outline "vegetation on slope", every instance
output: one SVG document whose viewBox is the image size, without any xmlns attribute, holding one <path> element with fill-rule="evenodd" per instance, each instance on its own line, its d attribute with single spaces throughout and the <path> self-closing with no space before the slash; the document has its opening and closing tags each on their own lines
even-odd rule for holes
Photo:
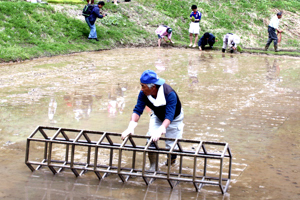
<svg viewBox="0 0 300 200">
<path fill-rule="evenodd" d="M 160 24 L 170 25 L 174 30 L 173 38 L 177 45 L 185 45 L 189 43 L 189 36 L 188 32 L 190 8 L 192 4 L 198 4 L 198 10 L 202 12 L 201 29 L 200 35 L 207 31 L 214 33 L 220 40 L 228 31 L 241 35 L 242 41 L 241 47 L 258 47 L 263 48 L 267 39 L 267 26 L 270 18 L 281 10 L 285 11 L 280 25 L 285 31 L 282 37 L 281 48 L 286 48 L 300 50 L 299 40 L 300 34 L 300 24 L 299 20 L 300 1 L 296 0 L 275 1 L 271 0 L 229 0 L 210 1 L 172 0 L 136 0 L 129 3 L 121 3 L 118 7 L 108 2 L 104 8 L 104 13 L 108 13 L 108 18 L 98 19 L 96 23 L 97 31 L 100 42 L 92 41 L 87 41 L 89 29 L 84 19 L 80 14 L 84 4 L 76 5 L 60 5 L 54 4 L 48 5 L 27 3 L 19 0 L 0 1 L 0 62 L 14 60 L 22 60 L 42 56 L 47 56 L 77 52 L 113 48 L 117 46 L 138 45 L 155 45 L 158 37 L 153 33 Z M 215 46 L 221 46 L 223 41 L 219 40 Z"/>
<path fill-rule="evenodd" d="M 105 26 L 99 26 L 100 21 L 97 24 L 98 39 L 102 42 L 96 42 L 95 40 L 89 41 L 87 39 L 89 32 L 89 28 L 85 21 L 81 20 L 68 16 L 61 12 L 56 12 L 53 7 L 42 4 L 33 4 L 25 2 L 18 2 L 14 3 L 8 2 L 0 2 L 0 56 L 0 61 L 20 60 L 32 58 L 32 57 L 47 56 L 74 52 L 104 49 L 110 48 L 121 42 L 124 44 L 131 44 L 138 43 L 138 38 L 148 38 L 150 33 L 138 27 L 125 16 L 121 16 L 115 21 L 116 17 L 105 19 Z"/>
<path fill-rule="evenodd" d="M 201 33 L 208 32 L 212 32 L 219 38 L 223 38 L 223 35 L 229 32 L 235 33 L 241 36 L 243 46 L 254 47 L 261 47 L 265 45 L 267 38 L 267 28 L 270 18 L 280 11 L 283 11 L 283 16 L 280 28 L 284 28 L 285 32 L 283 36 L 282 47 L 296 47 L 300 50 L 299 40 L 300 34 L 299 30 L 300 26 L 299 18 L 300 2 L 299 0 L 288 0 L 284 1 L 264 0 L 260 1 L 254 0 L 236 0 L 200 1 L 162 0 L 158 1 L 154 0 L 137 0 L 148 8 L 152 8 L 151 7 L 168 17 L 161 17 L 162 23 L 174 26 L 175 33 L 180 33 L 174 38 L 181 40 L 188 41 L 188 35 L 187 31 L 189 26 L 189 14 L 191 10 L 190 8 L 192 4 L 197 4 L 199 10 L 202 14 L 202 19 L 200 23 Z M 221 41 L 219 41 L 219 45 L 221 45 Z M 177 32 L 175 30 L 179 28 Z"/>
</svg>

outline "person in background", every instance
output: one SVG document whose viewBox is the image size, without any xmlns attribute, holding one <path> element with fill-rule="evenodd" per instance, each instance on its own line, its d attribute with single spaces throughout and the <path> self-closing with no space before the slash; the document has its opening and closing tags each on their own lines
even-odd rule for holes
<svg viewBox="0 0 300 200">
<path fill-rule="evenodd" d="M 222 51 L 224 54 L 227 47 L 228 45 L 230 48 L 230 52 L 233 53 L 237 48 L 237 44 L 241 43 L 240 42 L 240 37 L 235 34 L 231 33 L 226 33 L 228 34 L 224 35 L 223 42 Z"/>
<path fill-rule="evenodd" d="M 268 29 L 268 34 L 269 34 L 267 43 L 265 47 L 265 51 L 267 51 L 272 41 L 274 40 L 274 46 L 275 52 L 278 52 L 278 47 L 277 42 L 278 44 L 278 38 L 276 33 L 275 30 L 279 33 L 280 33 L 284 32 L 278 28 L 279 26 L 280 19 L 282 18 L 282 13 L 280 12 L 275 16 L 273 16 L 269 24 Z"/>
<path fill-rule="evenodd" d="M 166 36 L 167 36 L 168 40 L 173 44 L 175 43 L 171 40 L 172 34 L 172 28 L 171 28 L 167 26 L 161 25 L 163 26 L 159 26 L 156 30 L 155 32 L 158 36 L 158 46 L 160 47 L 161 42 L 161 38 L 162 40 L 163 38 L 166 43 L 168 41 L 163 37 Z"/>
<path fill-rule="evenodd" d="M 94 4 L 94 0 L 91 0 L 91 4 Z M 87 0 L 87 4 L 89 4 L 89 0 Z"/>
<path fill-rule="evenodd" d="M 99 9 L 103 7 L 106 4 L 102 1 L 98 2 L 97 6 L 94 6 L 94 7 L 91 14 L 87 17 L 85 19 L 87 23 L 91 30 L 90 31 L 88 38 L 89 40 L 91 39 L 95 39 L 96 41 L 100 41 L 97 39 L 97 35 L 95 23 L 97 18 L 102 18 L 106 16 L 107 15 L 100 15 L 100 11 Z"/>
<path fill-rule="evenodd" d="M 199 23 L 201 19 L 202 14 L 200 13 L 202 12 L 197 11 L 197 7 L 196 5 L 192 5 L 191 10 L 192 8 L 192 11 L 190 15 L 191 22 L 190 24 L 189 31 L 190 43 L 189 47 L 196 47 L 196 42 L 198 41 L 198 37 L 200 29 Z M 193 33 L 195 36 L 195 41 L 193 46 L 193 44 Z"/>
<path fill-rule="evenodd" d="M 123 140 L 130 135 L 134 134 L 134 130 L 146 106 L 148 106 L 152 111 L 149 125 L 149 129 L 147 135 L 151 137 L 152 142 L 149 146 L 154 147 L 156 146 L 153 142 L 157 142 L 164 133 L 168 138 L 182 138 L 183 128 L 184 124 L 183 123 L 184 114 L 181 105 L 181 103 L 177 94 L 172 88 L 172 87 L 166 84 L 164 79 L 158 77 L 154 71 L 150 70 L 145 70 L 142 74 L 140 78 L 141 90 L 139 93 L 137 103 L 133 111 L 129 125 L 127 129 L 123 132 L 121 137 Z M 147 153 L 150 161 L 150 171 L 153 171 L 157 168 L 156 163 L 157 153 Z M 165 142 L 167 149 L 170 149 L 175 142 L 167 139 Z M 175 164 L 177 155 L 171 155 L 171 164 Z M 166 166 L 168 163 L 166 161 Z"/>
<path fill-rule="evenodd" d="M 208 44 L 210 49 L 212 49 L 213 46 L 215 42 L 216 42 L 215 37 L 212 33 L 207 32 L 199 39 L 198 43 L 199 49 L 200 51 L 204 49 L 205 45 L 207 45 Z"/>
</svg>

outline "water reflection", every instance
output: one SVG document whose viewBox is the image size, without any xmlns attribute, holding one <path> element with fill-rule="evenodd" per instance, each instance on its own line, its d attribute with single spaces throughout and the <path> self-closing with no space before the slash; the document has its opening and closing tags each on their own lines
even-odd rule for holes
<svg viewBox="0 0 300 200">
<path fill-rule="evenodd" d="M 223 199 L 221 195 L 204 190 L 197 194 L 194 190 L 193 185 L 180 183 L 171 193 L 167 182 L 156 182 L 147 189 L 143 181 L 134 178 L 127 184 L 120 183 L 118 178 L 111 176 L 106 180 L 101 182 L 101 187 L 97 190 L 99 183 L 95 177 L 87 174 L 76 179 L 73 174 L 66 172 L 52 176 L 48 170 L 42 171 L 48 179 L 36 172 L 32 175 L 38 176 L 27 185 L 26 179 L 31 173 L 23 162 L 12 162 L 12 156 L 17 160 L 24 160 L 25 142 L 27 137 L 37 125 L 49 125 L 56 122 L 55 126 L 115 132 L 122 132 L 128 124 L 128 113 L 132 112 L 140 88 L 139 81 L 140 74 L 147 69 L 159 70 L 159 75 L 167 80 L 179 94 L 185 113 L 185 139 L 195 139 L 229 143 L 233 154 L 243 165 L 233 164 L 232 182 L 229 191 L 230 196 L 235 199 L 251 198 L 256 199 L 292 199 L 298 196 L 299 178 L 299 140 L 300 86 L 299 82 L 300 68 L 300 58 L 257 56 L 246 54 L 227 55 L 216 52 L 200 52 L 189 49 L 141 49 L 116 49 L 112 51 L 93 52 L 46 58 L 20 63 L 7 64 L 0 67 L 0 106 L 1 154 L 3 163 L 0 167 L 1 175 L 7 184 L 1 187 L 0 199 L 5 196 L 12 199 L 24 199 L 24 186 L 35 186 L 28 193 L 30 199 L 59 199 L 63 198 L 92 199 L 160 199 L 181 199 L 205 199 Z M 148 117 L 142 117 L 135 133 L 143 136 L 148 128 Z M 57 186 L 58 191 L 64 190 L 67 197 L 56 195 L 54 190 Z M 81 183 L 87 191 L 81 191 Z M 284 195 L 281 190 L 287 191 Z M 38 190 L 42 185 L 44 189 Z"/>
<path fill-rule="evenodd" d="M 230 55 L 226 57 L 225 54 L 222 54 L 222 60 L 224 64 L 223 72 L 225 73 L 236 74 L 239 70 L 238 71 L 239 66 L 238 61 L 238 57 L 233 55 Z"/>
<path fill-rule="evenodd" d="M 266 68 L 267 72 L 266 79 L 271 82 L 273 81 L 278 82 L 282 81 L 281 80 L 279 76 L 280 72 L 280 69 L 278 59 L 274 59 L 273 63 L 271 66 L 268 58 L 265 58 Z"/>
<path fill-rule="evenodd" d="M 158 71 L 158 72 L 165 71 L 167 67 L 170 60 L 169 59 L 163 52 L 159 51 L 158 51 L 156 55 L 155 67 Z"/>
<path fill-rule="evenodd" d="M 207 200 L 211 199 L 226 200 L 230 200 L 230 194 L 221 195 L 220 192 L 216 192 L 211 190 L 202 189 L 200 193 L 195 192 L 192 183 L 186 184 L 181 184 L 186 188 L 177 187 L 170 189 L 166 181 L 161 181 L 159 185 L 155 184 L 152 184 L 148 186 L 143 182 L 137 181 L 138 182 L 129 181 L 128 183 L 124 183 L 117 181 L 115 176 L 113 175 L 106 179 L 100 180 L 90 180 L 96 177 L 90 177 L 74 179 L 74 177 L 62 176 L 58 175 L 54 177 L 51 174 L 40 173 L 36 175 L 33 175 L 29 178 L 25 187 L 25 200 L 34 199 L 46 199 L 50 200 L 65 199 L 109 199 L 107 200 L 123 199 L 156 200 L 182 200 L 186 199 Z M 219 189 L 215 186 L 214 188 Z"/>
<path fill-rule="evenodd" d="M 124 93 L 127 89 L 127 84 L 122 84 L 118 83 L 115 87 L 115 85 L 112 85 L 109 92 L 108 93 L 108 105 L 107 109 L 110 117 L 112 117 L 116 116 L 117 113 L 122 114 L 125 107 L 125 102 Z"/>
<path fill-rule="evenodd" d="M 197 57 L 193 56 L 195 55 L 189 54 L 188 57 L 188 66 L 187 68 L 189 79 L 190 84 L 188 85 L 191 87 L 195 86 L 199 82 L 198 79 L 198 67 L 199 66 L 202 67 L 201 65 L 201 61 L 199 64 L 196 62 L 197 58 Z M 199 54 L 200 58 L 202 54 L 202 52 L 201 51 Z M 197 63 L 199 65 L 197 67 Z"/>
<path fill-rule="evenodd" d="M 65 103 L 65 104 L 67 107 L 71 107 L 73 109 L 74 117 L 77 121 L 84 119 L 88 119 L 89 118 L 92 111 L 93 103 L 93 96 L 91 95 L 82 95 L 81 93 L 75 92 L 73 93 L 67 94 L 63 96 Z"/>
<path fill-rule="evenodd" d="M 51 97 L 48 110 L 48 117 L 50 121 L 50 123 L 56 123 L 55 119 L 54 121 L 53 119 L 56 112 L 57 104 L 57 103 L 54 97 Z"/>
</svg>

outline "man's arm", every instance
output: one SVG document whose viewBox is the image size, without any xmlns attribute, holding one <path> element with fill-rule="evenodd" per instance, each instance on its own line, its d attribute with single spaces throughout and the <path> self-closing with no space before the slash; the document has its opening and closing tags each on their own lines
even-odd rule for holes
<svg viewBox="0 0 300 200">
<path fill-rule="evenodd" d="M 98 18 L 102 18 L 105 16 L 101 15 L 100 16 L 100 11 L 98 7 L 96 6 L 93 10 L 93 11 Z"/>
<path fill-rule="evenodd" d="M 142 91 L 140 91 L 137 102 L 137 105 L 136 103 L 134 110 L 133 108 L 133 113 L 137 114 L 138 116 L 142 115 L 142 114 L 144 110 L 146 105 L 144 99 L 146 97 Z"/>
<path fill-rule="evenodd" d="M 144 93 L 140 92 L 137 102 L 137 103 L 133 111 L 130 122 L 129 123 L 128 128 L 122 133 L 121 138 L 123 141 L 128 135 L 132 134 L 132 135 L 134 134 L 134 130 L 137 125 L 137 123 L 139 120 L 141 114 L 142 114 L 145 107 L 145 102 L 143 100 L 143 94 Z"/>
<path fill-rule="evenodd" d="M 130 121 L 138 122 L 140 117 L 138 114 L 134 113 L 132 113 L 131 120 Z"/>
</svg>

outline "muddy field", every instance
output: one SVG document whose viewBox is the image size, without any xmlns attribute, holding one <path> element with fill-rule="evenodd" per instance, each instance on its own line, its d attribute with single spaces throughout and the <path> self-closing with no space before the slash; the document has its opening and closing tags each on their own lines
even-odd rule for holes
<svg viewBox="0 0 300 200">
<path fill-rule="evenodd" d="M 0 140 L 1 170 L 0 199 L 173 199 L 300 199 L 300 138 L 299 134 L 300 126 L 300 58 L 257 56 L 245 54 L 230 55 L 217 52 L 201 52 L 183 49 L 134 48 L 136 49 L 120 49 L 98 52 L 77 54 L 38 59 L 14 64 L 0 64 Z M 137 178 L 123 184 L 117 176 L 112 175 L 99 182 L 94 174 L 88 173 L 76 179 L 69 170 L 53 176 L 50 170 L 45 168 L 32 173 L 24 163 L 26 139 L 33 130 L 39 125 L 117 132 L 121 132 L 126 129 L 140 89 L 139 78 L 142 72 L 147 69 L 152 69 L 177 91 L 183 105 L 185 116 L 184 138 L 208 141 L 228 142 L 234 157 L 232 169 L 232 179 L 228 193 L 222 196 L 217 187 L 204 187 L 198 194 L 191 183 L 181 183 L 171 190 L 167 182 L 160 180 L 147 187 L 142 179 Z M 149 121 L 149 112 L 145 111 L 136 130 L 135 134 L 146 135 Z"/>
</svg>

